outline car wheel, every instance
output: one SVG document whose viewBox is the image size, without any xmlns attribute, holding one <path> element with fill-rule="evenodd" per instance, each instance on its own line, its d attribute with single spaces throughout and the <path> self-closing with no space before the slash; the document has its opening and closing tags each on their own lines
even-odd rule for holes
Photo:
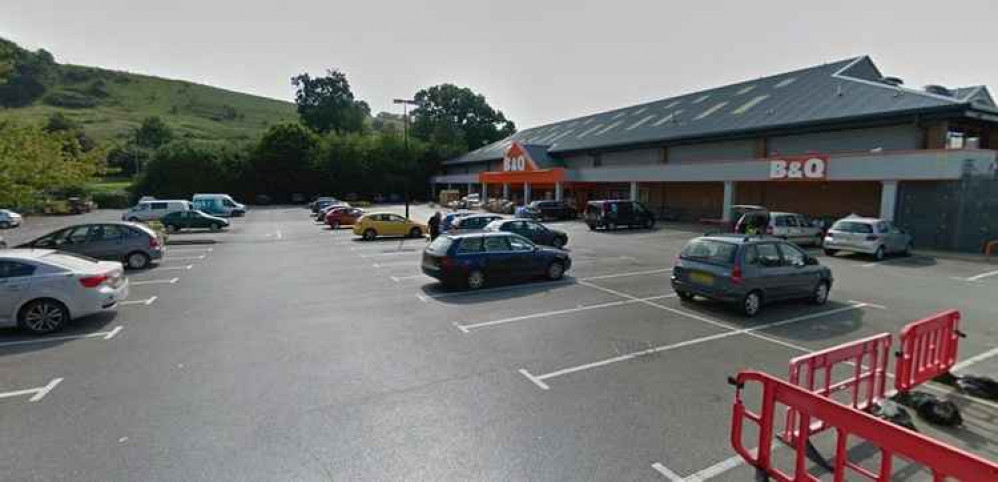
<svg viewBox="0 0 998 482">
<path fill-rule="evenodd" d="M 742 310 L 745 315 L 749 317 L 754 317 L 759 313 L 762 307 L 762 295 L 757 291 L 752 291 L 743 298 L 742 305 Z"/>
<path fill-rule="evenodd" d="M 410 230 L 409 235 L 410 237 L 414 238 L 418 238 L 423 237 L 423 234 L 421 229 L 417 227 L 415 227 Z"/>
<path fill-rule="evenodd" d="M 885 251 L 883 246 L 879 246 L 873 255 L 874 260 L 879 261 L 883 260 L 885 256 Z"/>
<path fill-rule="evenodd" d="M 334 221 L 330 224 L 330 228 L 333 230 L 338 230 L 340 226 L 340 224 L 338 221 Z"/>
<path fill-rule="evenodd" d="M 130 269 L 136 270 L 145 268 L 149 265 L 150 261 L 150 257 L 144 253 L 137 251 L 131 253 L 126 256 L 125 261 L 125 266 Z"/>
<path fill-rule="evenodd" d="M 653 229 L 655 225 L 655 220 L 653 219 L 647 219 L 644 224 L 645 229 Z"/>
<path fill-rule="evenodd" d="M 21 327 L 35 334 L 46 334 L 57 330 L 69 321 L 69 312 L 63 304 L 55 300 L 47 299 L 43 299 L 30 302 L 21 309 L 19 314 L 18 321 Z"/>
<path fill-rule="evenodd" d="M 565 272 L 563 263 L 556 261 L 551 263 L 548 267 L 547 272 L 547 278 L 552 281 L 561 279 Z"/>
<path fill-rule="evenodd" d="M 209 229 L 212 231 L 217 231 L 221 229 L 221 226 L 216 222 L 214 222 L 210 224 Z"/>
<path fill-rule="evenodd" d="M 838 250 L 832 249 L 826 249 L 828 248 L 824 249 L 824 254 L 828 256 L 835 256 L 838 252 Z"/>
<path fill-rule="evenodd" d="M 828 300 L 829 290 L 829 284 L 825 281 L 821 281 L 815 288 L 812 294 L 811 302 L 816 305 L 822 305 L 826 304 Z"/>
<path fill-rule="evenodd" d="M 177 225 L 175 225 L 169 224 L 165 226 L 166 231 L 169 233 L 175 233 L 181 230 L 180 229 Z"/>
<path fill-rule="evenodd" d="M 476 290 L 481 288 L 485 283 L 485 276 L 483 272 L 479 270 L 474 270 L 469 273 L 466 281 L 466 285 L 469 289 Z"/>
<path fill-rule="evenodd" d="M 7 221 L 0 221 L 0 229 L 8 229 L 11 227 L 11 223 Z"/>
<path fill-rule="evenodd" d="M 912 243 L 908 242 L 905 246 L 905 247 L 902 252 L 902 256 L 908 257 L 912 255 Z"/>
<path fill-rule="evenodd" d="M 563 238 L 559 237 L 555 237 L 552 242 L 552 246 L 555 248 L 559 249 L 563 248 L 566 243 L 566 242 Z"/>
<path fill-rule="evenodd" d="M 689 302 L 694 301 L 695 295 L 692 293 L 684 291 L 676 291 L 677 295 L 680 300 L 685 302 Z"/>
<path fill-rule="evenodd" d="M 611 222 L 606 225 L 606 229 L 609 230 L 616 230 L 617 227 L 615 223 L 613 222 Z"/>
<path fill-rule="evenodd" d="M 377 232 L 373 229 L 368 229 L 363 232 L 363 239 L 369 241 L 373 241 L 377 236 Z"/>
</svg>

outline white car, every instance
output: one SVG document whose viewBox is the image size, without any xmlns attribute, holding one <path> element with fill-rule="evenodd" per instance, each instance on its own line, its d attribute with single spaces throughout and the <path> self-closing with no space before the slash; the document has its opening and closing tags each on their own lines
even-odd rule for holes
<svg viewBox="0 0 998 482">
<path fill-rule="evenodd" d="M 0 251 L 0 326 L 17 326 L 36 334 L 43 334 L 57 330 L 73 319 L 117 309 L 119 303 L 127 298 L 130 284 L 123 274 L 123 266 L 120 262 L 102 261 L 79 255 L 58 251 L 42 249 L 11 249 Z"/>
<path fill-rule="evenodd" d="M 857 252 L 872 255 L 874 259 L 879 261 L 889 254 L 910 255 L 912 247 L 912 237 L 888 221 L 876 218 L 868 218 L 856 216 L 849 216 L 835 222 L 826 234 L 823 244 L 825 254 L 831 256 L 841 251 Z"/>
<path fill-rule="evenodd" d="M 7 229 L 17 227 L 21 225 L 23 221 L 23 217 L 19 214 L 13 211 L 5 209 L 0 209 L 0 229 Z"/>
<path fill-rule="evenodd" d="M 146 222 L 160 219 L 167 214 L 178 211 L 185 211 L 193 209 L 192 202 L 185 200 L 153 200 L 151 201 L 140 201 L 137 205 L 130 208 L 121 215 L 122 221 L 137 222 Z"/>
</svg>

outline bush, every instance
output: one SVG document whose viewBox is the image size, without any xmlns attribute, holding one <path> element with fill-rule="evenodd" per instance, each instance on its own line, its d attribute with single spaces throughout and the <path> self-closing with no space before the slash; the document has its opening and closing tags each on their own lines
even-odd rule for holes
<svg viewBox="0 0 998 482">
<path fill-rule="evenodd" d="M 128 192 L 124 191 L 97 191 L 92 193 L 92 200 L 97 204 L 99 208 L 106 209 L 124 209 L 130 207 L 130 196 Z"/>
<path fill-rule="evenodd" d="M 66 91 L 57 91 L 49 94 L 44 97 L 44 102 L 49 105 L 53 106 L 69 108 L 90 108 L 95 107 L 98 103 L 96 99 L 88 95 L 76 92 Z"/>
</svg>

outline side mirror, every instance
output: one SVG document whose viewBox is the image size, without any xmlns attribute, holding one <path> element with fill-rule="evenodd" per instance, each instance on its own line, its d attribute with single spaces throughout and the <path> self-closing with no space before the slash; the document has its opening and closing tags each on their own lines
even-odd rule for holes
<svg viewBox="0 0 998 482">
<path fill-rule="evenodd" d="M 807 265 L 818 265 L 819 263 L 817 259 L 817 258 L 809 256 L 805 260 L 804 264 Z"/>
</svg>

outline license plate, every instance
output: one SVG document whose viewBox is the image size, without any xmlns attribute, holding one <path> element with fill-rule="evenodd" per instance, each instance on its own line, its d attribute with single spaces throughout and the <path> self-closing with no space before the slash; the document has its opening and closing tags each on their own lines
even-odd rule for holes
<svg viewBox="0 0 998 482">
<path fill-rule="evenodd" d="M 691 282 L 704 285 L 713 285 L 714 281 L 714 276 L 709 274 L 703 273 L 698 273 L 694 272 L 689 275 Z"/>
</svg>

